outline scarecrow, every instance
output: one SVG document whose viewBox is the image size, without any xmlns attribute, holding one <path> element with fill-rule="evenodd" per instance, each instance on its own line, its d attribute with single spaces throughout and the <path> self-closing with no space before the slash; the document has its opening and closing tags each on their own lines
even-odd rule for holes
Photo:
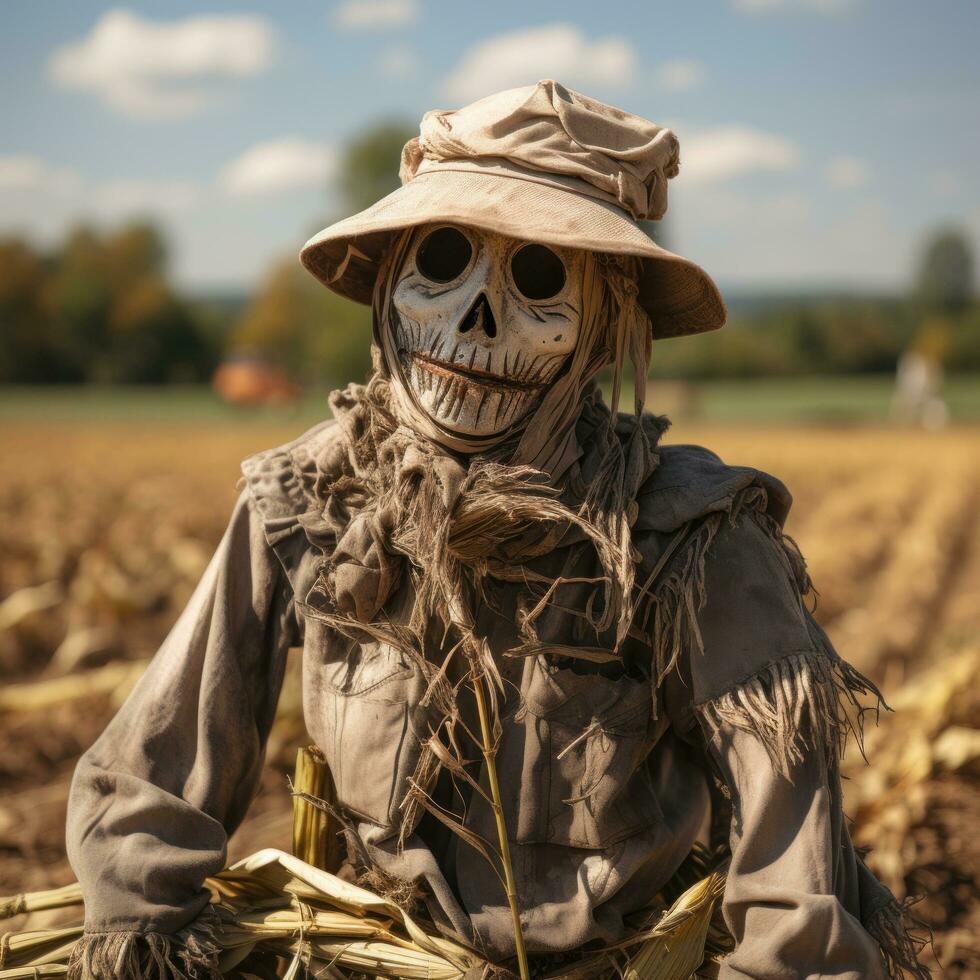
<svg viewBox="0 0 980 980">
<path fill-rule="evenodd" d="M 384 891 L 487 960 L 486 976 L 612 976 L 595 957 L 642 937 L 643 913 L 697 862 L 725 867 L 720 978 L 925 976 L 899 906 L 853 848 L 842 811 L 838 760 L 862 697 L 878 690 L 837 655 L 803 601 L 810 587 L 802 557 L 781 530 L 791 498 L 778 479 L 751 468 L 728 466 L 702 447 L 659 444 L 668 421 L 643 412 L 651 341 L 721 328 L 726 312 L 715 285 L 697 265 L 654 244 L 637 222 L 663 217 L 680 152 L 673 132 L 544 80 L 452 111 L 430 111 L 402 153 L 400 190 L 312 238 L 301 260 L 330 290 L 374 308 L 374 369 L 369 380 L 331 395 L 332 418 L 289 444 L 245 460 L 243 490 L 223 540 L 190 603 L 124 707 L 77 767 L 70 803 L 67 846 L 86 898 L 86 930 L 69 966 L 72 978 L 214 976 L 215 922 L 203 881 L 224 867 L 227 841 L 255 793 L 289 647 L 303 646 L 304 718 L 336 787 L 332 810 L 348 846 L 340 875 Z M 596 385 L 601 370 L 612 387 L 608 406 Z"/>
</svg>

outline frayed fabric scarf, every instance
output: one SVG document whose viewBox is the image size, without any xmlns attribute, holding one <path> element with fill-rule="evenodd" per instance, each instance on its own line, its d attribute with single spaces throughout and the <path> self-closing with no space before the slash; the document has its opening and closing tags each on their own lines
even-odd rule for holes
<svg viewBox="0 0 980 980">
<path fill-rule="evenodd" d="M 309 496 L 322 505 L 320 530 L 338 542 L 324 567 L 323 585 L 341 619 L 352 627 L 372 624 L 405 575 L 413 576 L 416 600 L 408 629 L 421 639 L 429 626 L 472 628 L 472 603 L 486 574 L 513 581 L 528 580 L 527 562 L 573 540 L 590 540 L 605 571 L 593 606 L 593 624 L 599 633 L 614 627 L 618 645 L 627 634 L 631 618 L 637 556 L 630 541 L 637 490 L 656 468 L 660 420 L 643 419 L 644 386 L 650 347 L 650 323 L 636 302 L 634 259 L 589 255 L 585 277 L 583 320 L 576 351 L 530 417 L 513 429 L 488 437 L 468 437 L 442 427 L 419 405 L 405 379 L 391 330 L 393 271 L 398 269 L 409 239 L 407 232 L 392 246 L 375 293 L 375 371 L 367 386 L 354 385 L 331 396 L 331 406 L 343 433 L 348 458 L 343 479 L 328 487 L 309 487 Z M 626 360 L 631 363 L 635 383 L 634 416 L 617 416 L 616 409 Z M 613 410 L 604 405 L 595 383 L 596 373 L 611 364 L 613 373 Z"/>
</svg>

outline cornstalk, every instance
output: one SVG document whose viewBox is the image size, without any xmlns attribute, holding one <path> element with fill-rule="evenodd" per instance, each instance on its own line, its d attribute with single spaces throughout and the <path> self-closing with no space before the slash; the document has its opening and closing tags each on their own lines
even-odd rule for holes
<svg viewBox="0 0 980 980">
<path fill-rule="evenodd" d="M 335 871 L 339 864 L 333 861 L 333 842 L 329 814 L 298 797 L 293 797 L 293 812 L 292 851 L 294 855 L 310 865 L 324 870 Z M 293 786 L 294 792 L 304 793 L 334 803 L 331 777 L 321 752 L 314 746 L 298 749 Z"/>
<path fill-rule="evenodd" d="M 484 688 L 484 673 L 480 666 L 479 655 L 474 648 L 475 641 L 469 637 L 466 642 L 467 652 L 473 679 L 472 686 L 478 709 L 482 742 L 481 749 L 487 769 L 505 884 L 505 890 L 513 921 L 515 944 L 521 980 L 529 980 L 530 974 L 519 911 L 505 819 L 495 761 L 496 752 Z"/>
<path fill-rule="evenodd" d="M 496 753 L 484 686 L 485 672 L 482 666 L 479 644 L 472 632 L 472 621 L 460 597 L 464 584 L 458 580 L 444 592 L 446 598 L 449 616 L 461 635 L 472 679 L 472 688 L 477 706 L 481 732 L 481 750 L 486 765 L 500 851 L 500 858 L 504 875 L 505 891 L 513 922 L 515 944 L 521 980 L 529 980 L 530 974 L 520 917 L 506 825 L 495 760 Z"/>
</svg>

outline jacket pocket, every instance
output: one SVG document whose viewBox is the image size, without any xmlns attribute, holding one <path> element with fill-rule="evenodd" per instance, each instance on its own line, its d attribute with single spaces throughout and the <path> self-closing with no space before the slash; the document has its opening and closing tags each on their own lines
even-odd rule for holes
<svg viewBox="0 0 980 980">
<path fill-rule="evenodd" d="M 424 685 L 419 671 L 388 644 L 353 644 L 337 657 L 317 641 L 315 629 L 307 635 L 304 671 L 304 709 L 308 730 L 325 757 L 336 786 L 338 803 L 352 815 L 388 829 L 398 825 L 399 806 L 420 756 L 421 722 L 418 704 Z"/>
<path fill-rule="evenodd" d="M 646 759 L 668 723 L 652 721 L 650 681 L 628 677 L 612 678 L 555 668 L 539 658 L 525 687 L 523 704 L 513 721 L 522 728 L 521 786 L 526 788 L 519 799 L 515 833 L 520 843 L 545 842 L 597 849 L 608 847 L 663 819 Z"/>
</svg>

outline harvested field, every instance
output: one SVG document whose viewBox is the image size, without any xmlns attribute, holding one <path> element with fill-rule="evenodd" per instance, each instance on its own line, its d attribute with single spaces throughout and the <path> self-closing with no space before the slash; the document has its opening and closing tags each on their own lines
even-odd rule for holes
<svg viewBox="0 0 980 980">
<path fill-rule="evenodd" d="M 799 541 L 819 592 L 818 616 L 843 654 L 881 686 L 895 710 L 868 734 L 869 769 L 854 749 L 846 762 L 848 811 L 858 844 L 872 848 L 868 861 L 899 897 L 923 895 L 917 912 L 934 930 L 945 977 L 980 977 L 980 840 L 975 830 L 980 804 L 980 457 L 980 430 L 968 427 L 935 434 L 884 428 L 683 428 L 669 438 L 706 444 L 729 461 L 758 466 L 784 478 L 797 499 L 788 530 Z M 235 498 L 238 460 L 297 433 L 268 427 L 115 424 L 92 425 L 4 424 L 0 438 L 0 677 L 0 895 L 61 885 L 73 879 L 62 848 L 65 798 L 76 757 L 100 732 L 189 596 L 224 526 Z M 291 808 L 285 777 L 304 738 L 299 695 L 298 658 L 293 657 L 270 747 L 263 788 L 232 844 L 232 859 L 266 847 L 290 848 Z M 56 922 L 56 912 L 5 922 L 3 931 Z"/>
</svg>

